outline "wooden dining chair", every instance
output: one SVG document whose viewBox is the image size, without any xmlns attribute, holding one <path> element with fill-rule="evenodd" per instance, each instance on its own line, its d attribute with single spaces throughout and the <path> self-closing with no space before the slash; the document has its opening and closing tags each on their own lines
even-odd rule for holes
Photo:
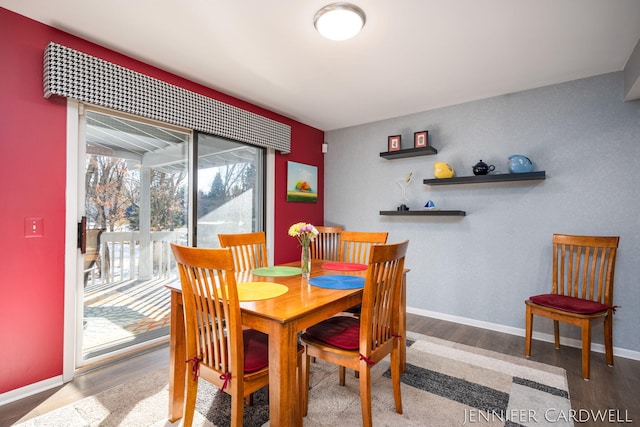
<svg viewBox="0 0 640 427">
<path fill-rule="evenodd" d="M 341 236 L 342 230 L 342 226 L 315 226 L 319 233 L 311 243 L 310 247 L 311 251 L 311 259 L 327 260 L 334 261 L 339 261 Z"/>
<path fill-rule="evenodd" d="M 364 264 L 368 262 L 372 246 L 386 243 L 388 236 L 388 232 L 371 232 L 349 231 L 342 231 L 340 245 L 339 260 L 344 262 Z"/>
<path fill-rule="evenodd" d="M 268 262 L 266 244 L 266 237 L 265 232 L 252 232 L 250 233 L 228 234 L 218 234 L 219 242 L 222 248 L 230 248 L 232 252 L 236 271 L 249 271 L 259 267 L 268 267 Z"/>
<path fill-rule="evenodd" d="M 268 355 L 268 335 L 252 329 L 243 328 L 235 278 L 234 261 L 230 249 L 197 248 L 182 246 L 172 243 L 171 247 L 178 266 L 182 289 L 187 355 L 186 362 L 190 364 L 192 374 L 186 380 L 186 396 L 184 406 L 184 427 L 192 426 L 199 378 L 204 379 L 231 396 L 231 426 L 243 426 L 244 399 L 261 388 L 268 385 L 269 380 Z M 298 372 L 298 388 L 303 382 L 302 372 Z M 298 366 L 301 367 L 302 346 L 298 354 Z M 302 399 L 298 406 L 300 421 L 302 417 L 301 411 Z"/>
<path fill-rule="evenodd" d="M 345 385 L 345 367 L 359 371 L 360 392 L 363 426 L 372 426 L 371 397 L 371 367 L 390 354 L 391 372 L 396 413 L 402 413 L 402 406 L 400 384 L 400 307 L 404 261 L 409 241 L 400 243 L 374 246 L 369 260 L 363 293 L 361 317 L 357 318 L 352 316 L 334 316 L 307 329 L 301 336 L 301 341 L 305 349 L 305 355 L 303 363 L 303 414 L 307 415 L 310 368 L 311 358 L 322 359 L 339 365 L 340 385 Z"/>
<path fill-rule="evenodd" d="M 604 320 L 604 340 L 606 361 L 609 366 L 613 366 L 612 317 L 615 310 L 613 303 L 613 289 L 615 264 L 619 237 L 587 236 L 578 236 L 553 234 L 552 290 L 550 294 L 531 296 L 526 302 L 526 329 L 525 352 L 526 357 L 530 357 L 532 340 L 533 316 L 539 315 L 553 320 L 555 344 L 556 349 L 560 349 L 559 321 L 581 327 L 582 349 L 582 375 L 585 380 L 589 380 L 590 372 L 591 328 L 594 321 Z"/>
</svg>

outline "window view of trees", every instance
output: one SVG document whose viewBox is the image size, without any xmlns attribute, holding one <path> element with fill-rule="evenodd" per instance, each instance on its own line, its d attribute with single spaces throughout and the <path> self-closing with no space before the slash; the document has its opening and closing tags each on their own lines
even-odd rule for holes
<svg viewBox="0 0 640 427">
<path fill-rule="evenodd" d="M 86 215 L 91 228 L 100 228 L 109 231 L 139 231 L 140 169 L 130 170 L 125 160 L 107 156 L 88 155 L 86 173 Z M 173 230 L 187 226 L 186 211 L 186 172 L 170 173 L 153 169 L 151 173 L 150 198 L 151 231 Z M 216 171 L 208 192 L 203 190 L 198 191 L 198 218 L 222 206 L 241 194 L 256 187 L 256 166 L 252 163 L 236 163 L 223 167 L 211 168 Z"/>
<path fill-rule="evenodd" d="M 254 164 L 250 163 L 235 163 L 222 168 L 216 168 L 215 175 L 208 193 L 202 190 L 198 191 L 198 219 L 216 209 L 248 190 L 255 189 L 256 183 L 256 168 Z"/>
<path fill-rule="evenodd" d="M 124 221 L 129 199 L 126 188 L 126 179 L 128 172 L 124 161 L 103 156 L 88 156 L 88 162 L 86 170 L 85 188 L 86 200 L 85 213 L 91 228 L 99 228 L 114 231 Z"/>
<path fill-rule="evenodd" d="M 108 231 L 135 231 L 139 229 L 140 174 L 139 169 L 129 170 L 125 160 L 106 156 L 90 155 L 88 159 L 86 174 L 86 213 L 88 221 L 92 228 L 102 228 Z M 151 231 L 173 230 L 177 228 L 187 227 L 185 215 L 186 209 L 185 203 L 186 172 L 170 173 L 152 169 L 151 174 L 150 197 Z"/>
<path fill-rule="evenodd" d="M 186 173 L 182 172 L 178 173 L 168 173 L 157 170 L 151 170 L 150 199 L 150 231 L 156 231 L 173 230 L 187 227 L 186 210 Z M 130 206 L 127 216 L 130 230 L 139 230 L 139 205 L 135 203 Z M 139 200 L 139 191 L 140 181 L 136 180 L 131 187 L 137 192 L 136 197 L 131 200 Z"/>
<path fill-rule="evenodd" d="M 186 183 L 186 173 L 167 173 L 153 170 L 151 178 L 151 231 L 172 230 L 186 227 L 187 223 L 185 216 L 187 210 L 185 193 Z"/>
<path fill-rule="evenodd" d="M 100 255 L 96 261 L 101 281 L 115 281 L 139 277 L 162 276 L 171 270 L 170 242 L 188 244 L 193 237 L 189 235 L 191 214 L 189 209 L 196 208 L 197 232 L 193 243 L 199 246 L 216 247 L 218 233 L 254 231 L 262 226 L 262 180 L 265 150 L 214 135 L 199 133 L 192 139 L 189 133 L 115 116 L 89 111 L 87 115 L 85 173 L 85 215 L 87 219 L 87 228 L 101 230 L 98 245 Z M 193 195 L 189 193 L 189 141 L 195 144 L 198 186 Z M 194 207 L 189 207 L 189 199 L 195 196 Z"/>
</svg>

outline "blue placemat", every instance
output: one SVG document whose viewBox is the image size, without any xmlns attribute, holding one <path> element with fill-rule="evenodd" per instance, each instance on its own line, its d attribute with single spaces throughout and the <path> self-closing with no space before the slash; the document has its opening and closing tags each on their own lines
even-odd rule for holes
<svg viewBox="0 0 640 427">
<path fill-rule="evenodd" d="M 364 287 L 365 279 L 362 277 L 338 275 L 326 275 L 314 277 L 309 279 L 309 284 L 318 287 L 332 289 L 356 289 Z"/>
</svg>

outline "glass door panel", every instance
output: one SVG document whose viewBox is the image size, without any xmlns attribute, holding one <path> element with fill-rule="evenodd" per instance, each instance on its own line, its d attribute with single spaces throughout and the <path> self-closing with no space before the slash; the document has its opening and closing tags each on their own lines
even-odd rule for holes
<svg viewBox="0 0 640 427">
<path fill-rule="evenodd" d="M 85 176 L 83 203 L 87 220 L 87 251 L 84 255 L 83 272 L 83 320 L 79 360 L 80 365 L 127 350 L 168 334 L 169 320 L 169 294 L 165 288 L 166 284 L 178 278 L 169 246 L 170 242 L 188 244 L 188 143 L 191 136 L 189 132 L 87 109 L 85 117 L 86 158 L 82 159 Z"/>
<path fill-rule="evenodd" d="M 265 149 L 248 145 L 207 134 L 197 134 L 197 247 L 219 248 L 217 234 L 242 233 L 264 230 L 264 192 Z"/>
</svg>

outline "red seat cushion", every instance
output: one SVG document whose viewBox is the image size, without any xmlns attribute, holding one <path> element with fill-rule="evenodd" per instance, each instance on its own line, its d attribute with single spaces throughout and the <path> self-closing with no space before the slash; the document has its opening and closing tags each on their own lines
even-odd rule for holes
<svg viewBox="0 0 640 427">
<path fill-rule="evenodd" d="M 244 350 L 244 369 L 246 373 L 257 371 L 268 366 L 268 335 L 252 329 L 243 330 Z"/>
<path fill-rule="evenodd" d="M 343 349 L 352 350 L 359 348 L 359 340 L 360 324 L 359 319 L 348 316 L 334 316 L 319 323 L 307 329 L 306 334 L 318 340 Z"/>
<path fill-rule="evenodd" d="M 569 296 L 553 294 L 542 294 L 540 295 L 532 296 L 528 299 L 537 304 L 579 314 L 591 314 L 605 310 L 607 310 L 607 306 L 598 302 L 588 300 Z"/>
</svg>

